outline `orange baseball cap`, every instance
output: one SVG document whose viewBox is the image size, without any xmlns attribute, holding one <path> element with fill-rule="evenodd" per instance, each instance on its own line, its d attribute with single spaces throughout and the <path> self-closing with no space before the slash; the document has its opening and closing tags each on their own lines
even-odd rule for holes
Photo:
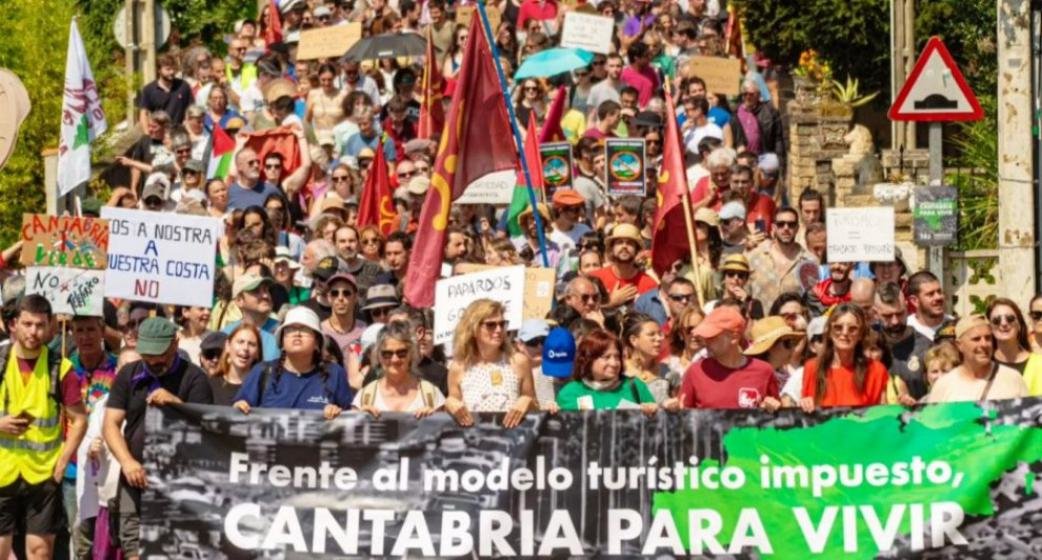
<svg viewBox="0 0 1042 560">
<path fill-rule="evenodd" d="M 746 326 L 746 321 L 737 309 L 731 306 L 720 306 L 713 309 L 713 311 L 698 324 L 693 333 L 695 335 L 705 339 L 713 338 L 726 331 L 742 334 L 745 330 Z"/>
<path fill-rule="evenodd" d="M 583 205 L 586 201 L 584 197 L 575 190 L 566 188 L 561 188 L 555 192 L 552 198 L 552 202 L 555 207 L 565 207 Z"/>
</svg>

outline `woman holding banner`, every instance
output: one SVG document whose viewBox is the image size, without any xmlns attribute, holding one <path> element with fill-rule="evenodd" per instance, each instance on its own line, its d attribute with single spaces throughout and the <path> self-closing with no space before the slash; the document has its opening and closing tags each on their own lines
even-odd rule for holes
<svg viewBox="0 0 1042 560">
<path fill-rule="evenodd" d="M 442 408 L 445 402 L 444 394 L 434 384 L 422 379 L 418 367 L 420 356 L 418 345 L 414 341 L 415 332 L 408 322 L 391 322 L 381 330 L 373 349 L 371 363 L 377 363 L 382 375 L 377 379 L 365 385 L 352 401 L 352 407 L 378 417 L 381 412 L 401 412 L 412 413 L 418 418 L 423 418 Z"/>
<path fill-rule="evenodd" d="M 214 404 L 224 406 L 231 406 L 244 381 L 252 369 L 260 359 L 261 338 L 258 330 L 254 327 L 245 323 L 241 323 L 230 334 L 227 339 L 218 364 L 218 372 L 216 376 L 208 377 L 214 397 Z"/>
<path fill-rule="evenodd" d="M 824 344 L 820 357 L 807 362 L 804 369 L 801 408 L 809 413 L 820 407 L 859 407 L 877 405 L 881 403 L 888 379 L 887 369 L 881 362 L 867 358 L 864 351 L 868 325 L 864 311 L 858 305 L 843 303 L 835 307 L 826 322 Z"/>
<path fill-rule="evenodd" d="M 565 385 L 557 395 L 557 402 L 562 411 L 606 410 L 639 408 L 647 415 L 654 415 L 658 409 L 654 396 L 643 381 L 622 375 L 623 357 L 622 344 L 614 335 L 602 330 L 595 330 L 583 337 L 577 349 L 571 382 Z"/>
<path fill-rule="evenodd" d="M 253 407 L 321 410 L 325 419 L 333 419 L 350 406 L 352 395 L 344 369 L 339 365 L 325 362 L 322 358 L 323 337 L 318 316 L 309 308 L 299 306 L 290 310 L 276 332 L 282 354 L 278 360 L 260 363 L 253 367 L 235 398 L 234 407 L 247 415 Z"/>
<path fill-rule="evenodd" d="M 448 381 L 449 397 L 445 403 L 445 409 L 463 426 L 473 425 L 472 412 L 507 412 L 503 422 L 504 427 L 511 428 L 520 424 L 526 413 L 537 409 L 530 361 L 521 353 L 516 352 L 507 335 L 507 323 L 504 304 L 488 299 L 479 299 L 468 306 L 459 321 L 453 338 L 454 356 L 448 367 Z"/>
</svg>

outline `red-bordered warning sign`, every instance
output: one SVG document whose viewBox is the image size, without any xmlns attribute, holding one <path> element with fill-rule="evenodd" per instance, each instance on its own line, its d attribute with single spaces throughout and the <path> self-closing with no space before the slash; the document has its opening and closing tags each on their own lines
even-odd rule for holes
<svg viewBox="0 0 1042 560">
<path fill-rule="evenodd" d="M 912 71 L 890 109 L 888 115 L 891 120 L 936 122 L 941 121 L 975 121 L 983 118 L 983 111 L 978 101 L 942 40 L 935 36 L 930 38 Z"/>
</svg>

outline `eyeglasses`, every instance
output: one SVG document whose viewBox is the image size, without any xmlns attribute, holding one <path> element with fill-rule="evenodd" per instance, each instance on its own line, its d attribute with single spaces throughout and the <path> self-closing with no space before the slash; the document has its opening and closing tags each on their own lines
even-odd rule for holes
<svg viewBox="0 0 1042 560">
<path fill-rule="evenodd" d="M 774 228 L 779 229 L 788 228 L 795 229 L 799 226 L 797 221 L 788 221 L 776 220 L 774 223 Z"/>
<path fill-rule="evenodd" d="M 191 153 L 191 149 L 190 147 L 186 147 L 184 148 L 175 148 L 175 150 L 174 150 L 176 154 L 189 154 Z"/>
<path fill-rule="evenodd" d="M 341 290 L 331 290 L 328 292 L 330 297 L 334 299 L 341 297 L 348 298 L 352 297 L 357 293 L 353 290 L 347 289 L 343 289 Z"/>
<path fill-rule="evenodd" d="M 508 324 L 507 320 L 502 320 L 498 321 L 484 321 L 481 323 L 482 327 L 491 332 L 494 332 L 498 330 L 505 330 Z"/>
<path fill-rule="evenodd" d="M 1042 321 L 1042 311 L 1030 311 L 1029 314 L 1030 318 L 1034 321 Z"/>
<path fill-rule="evenodd" d="M 208 361 L 214 361 L 220 358 L 222 352 L 219 350 L 215 351 L 207 351 L 201 353 L 201 358 Z"/>
<path fill-rule="evenodd" d="M 995 315 L 990 318 L 990 321 L 993 326 L 999 326 L 1005 323 L 1011 325 L 1016 325 L 1016 317 L 1011 314 L 1007 315 Z"/>
<path fill-rule="evenodd" d="M 182 174 L 185 175 L 199 175 L 200 173 L 194 170 L 188 169 L 184 169 L 186 170 L 182 170 Z"/>
<path fill-rule="evenodd" d="M 525 91 L 533 91 L 538 92 L 539 90 L 540 89 L 536 86 L 526 86 L 522 89 Z"/>
<path fill-rule="evenodd" d="M 378 308 L 374 308 L 369 310 L 370 315 L 373 317 L 381 317 L 387 315 L 391 309 L 388 307 L 380 307 Z"/>
<path fill-rule="evenodd" d="M 733 278 L 746 279 L 749 277 L 749 273 L 740 271 L 729 270 L 724 271 L 724 276 L 728 278 Z"/>
<path fill-rule="evenodd" d="M 831 332 L 838 334 L 857 334 L 860 330 L 860 326 L 856 325 L 850 325 L 834 324 L 831 328 Z"/>
<path fill-rule="evenodd" d="M 285 335 L 299 335 L 306 338 L 311 338 L 315 337 L 315 332 L 310 329 L 310 328 L 303 325 L 290 325 L 285 328 Z"/>
<path fill-rule="evenodd" d="M 336 175 L 332 176 L 332 178 L 333 183 L 346 182 L 344 183 L 349 182 L 349 176 L 345 175 Z"/>
<path fill-rule="evenodd" d="M 397 357 L 399 359 L 405 359 L 408 357 L 409 353 L 408 349 L 400 349 L 396 350 L 384 350 L 380 352 L 381 359 L 388 360 L 393 357 Z"/>
<path fill-rule="evenodd" d="M 680 303 L 681 302 L 690 302 L 694 295 L 695 294 L 669 294 L 668 296 L 672 301 Z"/>
<path fill-rule="evenodd" d="M 410 178 L 416 175 L 416 171 L 414 170 L 415 171 L 402 172 L 398 172 L 397 175 L 400 178 Z"/>
<path fill-rule="evenodd" d="M 379 243 L 379 239 L 375 237 L 366 237 L 361 240 L 362 245 L 371 245 L 369 244 L 378 245 Z"/>
<path fill-rule="evenodd" d="M 600 293 L 596 294 L 574 294 L 584 303 L 597 303 L 600 299 Z"/>
<path fill-rule="evenodd" d="M 259 167 L 260 165 L 260 161 L 255 159 L 245 162 L 247 166 L 254 167 Z"/>
<path fill-rule="evenodd" d="M 524 343 L 525 346 L 531 348 L 535 348 L 540 346 L 544 344 L 546 337 L 537 337 Z"/>
<path fill-rule="evenodd" d="M 601 66 L 605 64 L 606 62 L 606 60 L 594 60 L 592 63 L 593 66 Z"/>
<path fill-rule="evenodd" d="M 281 169 L 281 164 L 268 164 L 264 165 L 265 169 Z"/>
</svg>

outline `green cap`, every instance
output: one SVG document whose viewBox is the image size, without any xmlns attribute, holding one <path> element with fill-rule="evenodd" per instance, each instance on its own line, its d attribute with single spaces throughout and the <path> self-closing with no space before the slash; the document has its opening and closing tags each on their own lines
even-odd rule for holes
<svg viewBox="0 0 1042 560">
<path fill-rule="evenodd" d="M 81 211 L 84 216 L 88 216 L 99 217 L 102 205 L 101 201 L 92 196 L 83 199 L 81 202 Z"/>
<path fill-rule="evenodd" d="M 165 353 L 176 338 L 177 328 L 172 322 L 164 318 L 156 317 L 151 317 L 142 322 L 138 329 L 137 352 L 143 356 L 157 356 Z"/>
</svg>

